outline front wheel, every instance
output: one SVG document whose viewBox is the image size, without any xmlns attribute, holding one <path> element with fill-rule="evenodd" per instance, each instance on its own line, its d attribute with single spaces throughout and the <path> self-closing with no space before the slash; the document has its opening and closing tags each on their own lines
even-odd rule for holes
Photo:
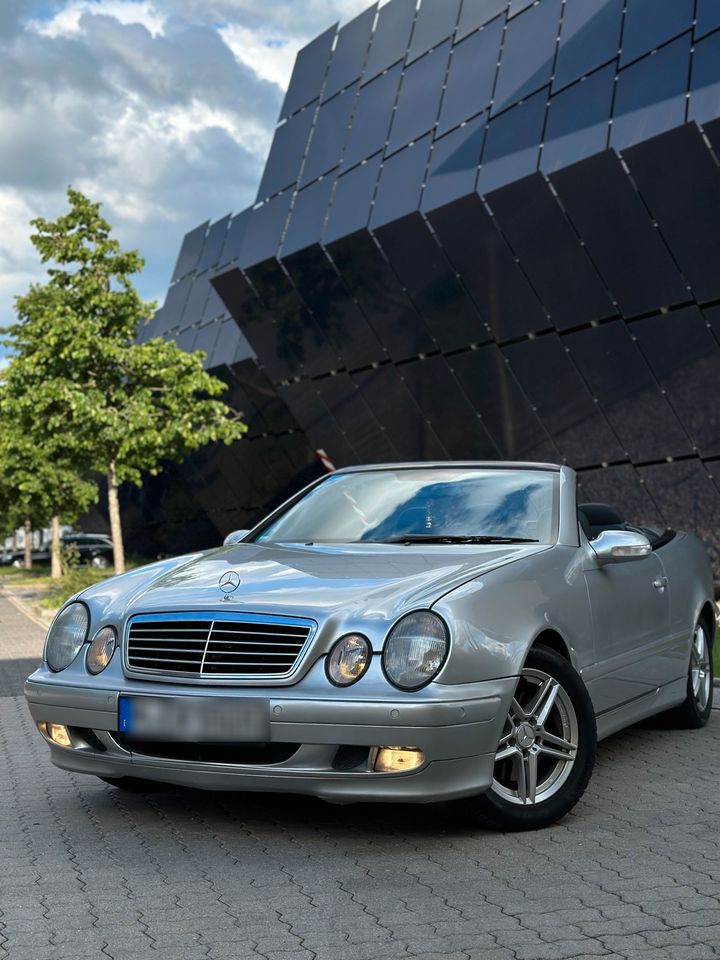
<svg viewBox="0 0 720 960">
<path fill-rule="evenodd" d="M 596 750 L 596 728 L 593 707 L 583 681 L 567 660 L 548 648 L 537 647 L 530 652 L 523 668 L 497 750 L 492 787 L 484 794 L 458 802 L 471 817 L 482 824 L 505 830 L 523 830 L 538 829 L 550 825 L 568 813 L 582 796 L 592 773 Z"/>
</svg>

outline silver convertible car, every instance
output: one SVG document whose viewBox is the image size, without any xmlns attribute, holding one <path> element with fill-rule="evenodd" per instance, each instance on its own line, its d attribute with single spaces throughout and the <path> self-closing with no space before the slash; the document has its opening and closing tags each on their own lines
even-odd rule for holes
<svg viewBox="0 0 720 960">
<path fill-rule="evenodd" d="M 25 683 L 30 710 L 57 767 L 95 775 L 119 788 L 149 791 L 164 783 L 209 789 L 299 792 L 335 801 L 454 801 L 478 821 L 506 829 L 539 828 L 566 814 L 580 798 L 591 776 L 597 740 L 648 716 L 663 713 L 684 727 L 702 727 L 710 716 L 715 615 L 711 570 L 701 542 L 689 534 L 637 527 L 608 505 L 576 503 L 576 475 L 569 467 L 525 463 L 441 463 L 372 466 L 339 470 L 303 490 L 250 531 L 237 531 L 221 548 L 159 562 L 98 584 L 69 600 L 48 631 L 42 664 Z"/>
</svg>

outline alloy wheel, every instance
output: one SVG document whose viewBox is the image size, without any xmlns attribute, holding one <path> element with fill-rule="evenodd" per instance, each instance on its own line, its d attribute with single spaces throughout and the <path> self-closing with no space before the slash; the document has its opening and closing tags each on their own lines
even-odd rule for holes
<svg viewBox="0 0 720 960">
<path fill-rule="evenodd" d="M 704 711 L 708 703 L 712 678 L 710 666 L 710 654 L 705 631 L 702 625 L 698 624 L 696 628 L 692 644 L 690 669 L 692 690 L 697 706 L 700 712 Z"/>
</svg>

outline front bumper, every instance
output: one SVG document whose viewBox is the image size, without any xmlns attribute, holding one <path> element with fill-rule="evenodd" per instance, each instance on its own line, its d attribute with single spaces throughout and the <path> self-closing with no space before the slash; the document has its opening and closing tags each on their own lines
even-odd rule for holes
<svg viewBox="0 0 720 960">
<path fill-rule="evenodd" d="M 360 699 L 360 690 L 328 688 L 323 671 L 313 672 L 293 688 L 207 688 L 129 680 L 118 671 L 85 681 L 78 670 L 54 674 L 42 667 L 26 681 L 25 693 L 34 722 L 62 723 L 71 730 L 74 747 L 50 746 L 52 762 L 61 768 L 108 778 L 133 777 L 210 790 L 269 791 L 309 794 L 337 802 L 372 801 L 429 802 L 479 794 L 490 788 L 497 744 L 516 684 L 516 678 L 455 685 L 433 684 L 413 695 L 391 690 L 380 675 L 366 685 L 368 699 Z M 129 745 L 118 733 L 118 696 L 166 695 L 209 698 L 219 696 L 256 697 L 268 703 L 271 744 L 298 744 L 290 758 L 274 763 L 211 762 L 162 755 L 162 746 L 152 753 Z M 426 760 L 413 772 L 375 773 L 369 760 L 349 770 L 336 768 L 340 749 L 370 748 L 395 745 L 420 748 Z"/>
</svg>

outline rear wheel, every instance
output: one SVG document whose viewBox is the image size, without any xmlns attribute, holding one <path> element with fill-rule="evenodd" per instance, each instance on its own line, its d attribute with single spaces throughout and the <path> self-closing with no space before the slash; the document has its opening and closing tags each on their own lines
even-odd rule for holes
<svg viewBox="0 0 720 960">
<path fill-rule="evenodd" d="M 481 823 L 505 830 L 538 829 L 552 824 L 570 811 L 581 797 L 591 776 L 596 752 L 596 731 L 594 713 L 588 693 L 579 675 L 563 657 L 549 649 L 538 647 L 531 651 L 523 668 L 497 750 L 492 787 L 485 794 L 459 802 L 468 814 Z"/>
<path fill-rule="evenodd" d="M 674 725 L 688 729 L 697 729 L 703 727 L 708 721 L 712 707 L 713 697 L 712 645 L 704 621 L 699 621 L 695 627 L 691 648 L 685 701 L 679 706 L 667 712 L 666 717 Z"/>
</svg>

